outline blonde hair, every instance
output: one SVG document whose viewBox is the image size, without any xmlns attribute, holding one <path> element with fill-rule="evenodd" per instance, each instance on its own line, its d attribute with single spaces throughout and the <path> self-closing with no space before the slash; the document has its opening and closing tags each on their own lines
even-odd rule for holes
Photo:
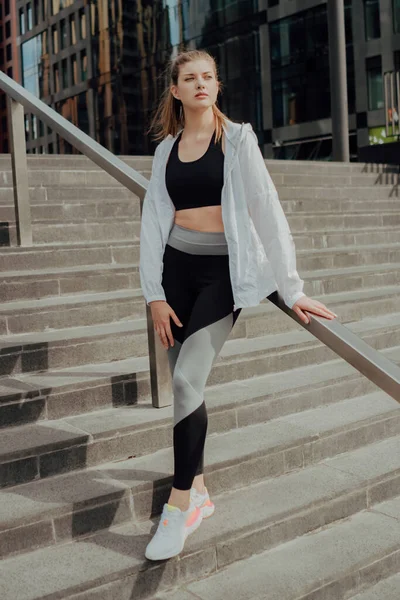
<svg viewBox="0 0 400 600">
<path fill-rule="evenodd" d="M 178 79 L 181 66 L 189 62 L 196 60 L 208 60 L 212 65 L 218 82 L 218 72 L 215 59 L 206 50 L 190 50 L 181 52 L 168 64 L 169 83 L 168 87 L 162 94 L 160 103 L 152 120 L 148 133 L 155 131 L 154 139 L 157 141 L 166 138 L 170 133 L 174 138 L 180 129 L 184 126 L 184 113 L 181 101 L 176 99 L 171 92 L 170 85 L 178 85 Z M 212 107 L 216 123 L 216 141 L 220 140 L 222 136 L 223 130 L 222 126 L 228 118 L 215 104 Z M 219 81 L 220 87 L 220 91 L 223 85 Z"/>
</svg>

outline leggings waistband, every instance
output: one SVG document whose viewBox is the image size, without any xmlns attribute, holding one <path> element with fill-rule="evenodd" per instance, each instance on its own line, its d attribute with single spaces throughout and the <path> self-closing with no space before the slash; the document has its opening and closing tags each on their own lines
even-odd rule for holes
<svg viewBox="0 0 400 600">
<path fill-rule="evenodd" d="M 189 229 L 182 227 L 174 223 L 168 239 L 167 244 L 176 249 L 191 254 L 218 255 L 228 255 L 228 245 L 224 232 L 208 232 Z"/>
</svg>

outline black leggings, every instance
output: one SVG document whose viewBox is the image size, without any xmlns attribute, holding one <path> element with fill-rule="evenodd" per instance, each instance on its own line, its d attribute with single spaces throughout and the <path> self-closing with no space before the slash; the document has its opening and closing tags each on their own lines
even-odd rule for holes
<svg viewBox="0 0 400 600">
<path fill-rule="evenodd" d="M 227 244 L 224 232 L 203 232 L 187 229 L 174 224 L 164 253 L 162 283 L 168 304 L 172 307 L 184 327 L 179 327 L 170 319 L 174 345 L 167 350 L 172 378 L 174 398 L 174 428 L 173 435 L 174 457 L 174 472 L 173 487 L 182 490 L 190 490 L 195 476 L 203 473 L 204 463 L 204 448 L 208 421 L 204 398 L 204 390 L 211 368 L 242 309 L 233 310 L 234 303 L 229 271 L 229 261 Z"/>
</svg>

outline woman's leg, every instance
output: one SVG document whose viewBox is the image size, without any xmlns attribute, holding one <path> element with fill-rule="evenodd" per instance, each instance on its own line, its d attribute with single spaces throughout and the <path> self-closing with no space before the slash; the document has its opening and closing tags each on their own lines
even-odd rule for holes
<svg viewBox="0 0 400 600">
<path fill-rule="evenodd" d="M 185 332 L 183 342 L 177 350 L 171 352 L 171 362 L 174 366 L 173 375 L 174 405 L 174 481 L 170 499 L 171 505 L 178 498 L 179 490 L 190 490 L 196 476 L 202 475 L 204 464 L 204 447 L 208 421 L 204 398 L 204 389 L 211 369 L 241 310 L 233 312 L 233 300 L 230 281 L 226 276 L 225 268 L 214 281 L 201 289 L 194 304 Z M 208 257 L 215 262 L 217 257 Z"/>
</svg>

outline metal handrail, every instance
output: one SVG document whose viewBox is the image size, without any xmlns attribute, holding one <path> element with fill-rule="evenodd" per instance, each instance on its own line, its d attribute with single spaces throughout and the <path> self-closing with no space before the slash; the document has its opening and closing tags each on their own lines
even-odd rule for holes
<svg viewBox="0 0 400 600">
<path fill-rule="evenodd" d="M 23 211 L 29 208 L 29 201 L 26 205 L 27 192 L 27 177 L 25 137 L 23 127 L 23 107 L 37 116 L 63 137 L 76 148 L 140 198 L 142 204 L 149 181 L 94 140 L 6 75 L 0 71 L 0 88 L 10 97 L 9 104 L 11 120 L 11 148 L 17 220 L 24 219 Z M 400 403 L 400 368 L 366 343 L 336 319 L 329 320 L 307 312 L 311 322 L 305 325 L 293 310 L 286 305 L 278 291 L 267 297 L 274 304 L 337 354 Z M 167 354 L 153 326 L 150 308 L 146 306 L 151 386 L 153 405 L 157 407 L 167 406 L 172 403 L 172 391 Z M 26 197 L 20 205 L 18 196 L 21 183 L 18 178 L 22 180 L 23 193 Z"/>
</svg>

